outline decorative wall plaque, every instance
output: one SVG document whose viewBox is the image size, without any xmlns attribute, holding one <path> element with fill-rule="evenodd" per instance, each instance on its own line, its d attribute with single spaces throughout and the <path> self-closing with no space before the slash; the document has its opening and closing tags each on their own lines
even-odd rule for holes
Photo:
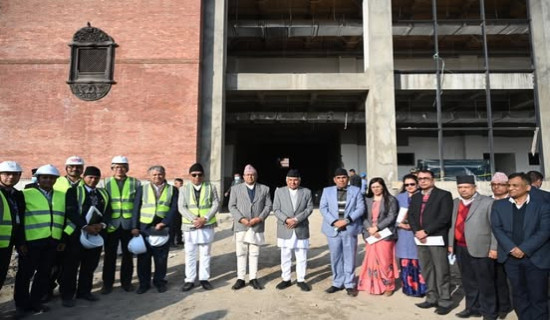
<svg viewBox="0 0 550 320">
<path fill-rule="evenodd" d="M 113 78 L 114 66 L 115 48 L 118 46 L 110 36 L 99 28 L 92 27 L 88 21 L 87 26 L 77 31 L 73 37 L 73 41 L 68 45 L 71 47 L 70 70 L 68 83 L 73 94 L 79 98 L 86 101 L 94 101 L 103 98 L 110 91 L 111 85 L 116 83 Z"/>
</svg>

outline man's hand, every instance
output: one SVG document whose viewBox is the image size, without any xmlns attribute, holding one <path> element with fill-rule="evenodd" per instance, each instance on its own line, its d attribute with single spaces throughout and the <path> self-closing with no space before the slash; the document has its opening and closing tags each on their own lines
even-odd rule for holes
<svg viewBox="0 0 550 320">
<path fill-rule="evenodd" d="M 285 221 L 286 226 L 288 229 L 292 229 L 296 227 L 298 223 L 298 221 L 294 218 L 287 218 Z"/>
<path fill-rule="evenodd" d="M 250 226 L 250 222 L 249 220 L 245 218 L 241 218 L 239 221 L 239 223 L 243 224 L 245 226 L 250 227 L 251 225 Z"/>
<path fill-rule="evenodd" d="M 195 228 L 199 229 L 203 227 L 206 223 L 207 222 L 206 218 L 202 217 L 197 217 L 199 218 L 194 219 L 193 224 Z"/>
<path fill-rule="evenodd" d="M 333 226 L 338 228 L 339 229 L 347 226 L 347 221 L 344 219 L 339 219 L 341 220 L 337 220 L 333 225 Z"/>
<path fill-rule="evenodd" d="M 491 259 L 496 260 L 498 257 L 497 251 L 495 250 L 490 250 L 488 256 Z"/>
<path fill-rule="evenodd" d="M 161 222 L 155 225 L 155 230 L 159 231 L 163 229 L 165 226 L 166 228 L 166 224 L 165 224 Z"/>
<path fill-rule="evenodd" d="M 256 218 L 252 218 L 249 223 L 251 224 L 249 226 L 251 227 L 259 223 L 261 223 L 262 220 L 258 217 L 254 217 Z"/>
<path fill-rule="evenodd" d="M 523 251 L 517 247 L 515 247 L 511 250 L 510 254 L 514 257 L 518 259 L 522 259 L 525 255 Z"/>
<path fill-rule="evenodd" d="M 85 230 L 88 234 L 95 235 L 98 233 L 97 229 L 95 224 L 93 225 L 88 225 L 84 227 L 84 232 Z"/>
<path fill-rule="evenodd" d="M 420 230 L 415 233 L 415 237 L 420 240 L 421 243 L 426 243 L 427 239 L 426 239 L 428 235 L 427 234 L 424 230 Z"/>
<path fill-rule="evenodd" d="M 140 230 L 136 228 L 135 228 L 131 230 L 132 235 L 135 237 L 139 236 L 140 232 Z"/>
<path fill-rule="evenodd" d="M 399 222 L 398 227 L 405 230 L 409 230 L 411 229 L 409 224 L 404 223 L 400 223 Z"/>
<path fill-rule="evenodd" d="M 448 252 L 449 254 L 453 254 L 454 252 L 453 247 L 451 246 L 448 247 Z"/>
</svg>

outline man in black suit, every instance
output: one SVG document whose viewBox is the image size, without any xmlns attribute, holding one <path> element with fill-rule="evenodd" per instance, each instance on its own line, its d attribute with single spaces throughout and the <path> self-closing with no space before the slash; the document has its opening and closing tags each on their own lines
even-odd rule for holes
<svg viewBox="0 0 550 320">
<path fill-rule="evenodd" d="M 509 192 L 510 198 L 495 201 L 492 208 L 491 221 L 493 233 L 498 243 L 498 261 L 504 264 L 512 289 L 514 308 L 520 320 L 527 319 L 548 319 L 548 271 L 550 267 L 550 205 L 541 198 L 532 197 L 529 191 L 531 182 L 529 176 L 523 173 L 514 173 L 509 176 Z"/>
<path fill-rule="evenodd" d="M 544 177 L 541 172 L 535 171 L 530 171 L 526 173 L 529 177 L 531 182 L 531 188 L 529 192 L 530 196 L 531 197 L 538 200 L 546 202 L 550 202 L 550 192 L 540 189 L 541 188 L 543 183 Z"/>
<path fill-rule="evenodd" d="M 427 237 L 442 237 L 444 246 L 422 245 L 418 246 L 418 255 L 421 268 L 427 286 L 426 299 L 424 302 L 416 304 L 419 308 L 427 308 L 436 307 L 435 313 L 442 315 L 448 314 L 452 308 L 452 302 L 450 294 L 450 271 L 447 253 L 448 232 L 450 227 L 453 207 L 453 203 L 451 193 L 435 187 L 435 182 L 433 173 L 428 170 L 421 170 L 418 174 L 419 187 L 422 191 L 412 196 L 409 211 L 409 221 L 416 238 L 422 243 L 427 243 Z"/>
</svg>

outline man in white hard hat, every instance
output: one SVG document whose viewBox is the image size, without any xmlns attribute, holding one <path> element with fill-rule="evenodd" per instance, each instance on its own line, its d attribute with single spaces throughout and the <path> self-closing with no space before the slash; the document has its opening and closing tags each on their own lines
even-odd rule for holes
<svg viewBox="0 0 550 320">
<path fill-rule="evenodd" d="M 128 243 L 132 237 L 131 229 L 133 225 L 131 221 L 136 193 L 140 186 L 140 181 L 127 175 L 129 168 L 129 163 L 127 157 L 123 156 L 114 156 L 111 162 L 112 177 L 106 179 L 105 184 L 105 188 L 110 195 L 112 212 L 111 221 L 108 227 L 105 240 L 105 249 L 103 269 L 103 287 L 101 291 L 102 295 L 111 293 L 114 282 L 117 256 L 117 249 L 120 242 L 122 253 L 122 259 L 120 271 L 120 280 L 123 290 L 128 292 L 133 291 L 133 287 L 131 283 L 133 272 L 133 257 L 132 253 L 128 251 Z"/>
<path fill-rule="evenodd" d="M 159 293 L 167 291 L 166 282 L 167 262 L 170 243 L 169 242 L 169 229 L 172 223 L 174 215 L 178 213 L 177 201 L 178 197 L 178 189 L 166 182 L 165 177 L 165 167 L 158 165 L 149 168 L 148 172 L 150 183 L 145 184 L 138 189 L 135 199 L 132 221 L 132 234 L 136 237 L 142 234 L 147 237 L 147 252 L 138 255 L 138 276 L 140 284 L 136 294 L 144 294 L 151 286 L 151 258 L 153 258 L 155 265 L 155 270 L 153 278 L 153 283 Z M 157 243 L 153 242 L 154 237 L 161 238 L 167 240 Z"/>
<path fill-rule="evenodd" d="M 198 279 L 204 290 L 211 290 L 213 288 L 209 281 L 210 275 L 210 259 L 211 245 L 214 239 L 214 229 L 217 225 L 216 216 L 219 206 L 219 202 L 217 192 L 215 186 L 209 183 L 204 181 L 204 171 L 203 166 L 199 163 L 195 163 L 189 168 L 190 182 L 182 186 L 178 202 L 178 206 L 182 216 L 182 228 L 184 232 L 185 242 L 185 283 L 181 291 L 189 291 L 194 287 L 197 276 L 197 260 L 199 260 L 199 272 Z"/>
<path fill-rule="evenodd" d="M 111 217 L 111 210 L 108 193 L 105 189 L 96 187 L 101 177 L 101 172 L 99 168 L 93 166 L 89 166 L 84 170 L 83 184 L 68 190 L 66 199 L 67 217 L 67 226 L 64 231 L 68 238 L 67 243 L 60 288 L 62 299 L 62 305 L 66 307 L 73 307 L 75 303 L 74 297 L 76 292 L 76 298 L 92 301 L 99 299 L 91 293 L 93 281 L 93 274 L 98 265 L 103 245 L 91 248 L 85 248 L 81 242 L 82 233 L 93 236 L 104 232 Z M 78 288 L 77 285 L 77 272 L 78 274 Z"/>
<path fill-rule="evenodd" d="M 66 176 L 58 178 L 54 186 L 54 189 L 59 191 L 66 192 L 69 188 L 78 186 L 82 184 L 82 175 L 84 168 L 84 160 L 80 157 L 75 155 L 67 158 L 65 164 Z"/>
<path fill-rule="evenodd" d="M 0 288 L 1 290 L 6 277 L 10 262 L 16 233 L 18 229 L 19 221 L 19 211 L 24 209 L 25 204 L 22 192 L 14 188 L 20 179 L 22 170 L 20 165 L 13 161 L 5 161 L 0 164 Z"/>
<path fill-rule="evenodd" d="M 45 165 L 38 168 L 36 172 L 38 187 L 23 190 L 25 202 L 25 212 L 20 214 L 21 227 L 23 231 L 21 243 L 18 242 L 17 247 L 19 255 L 18 268 L 15 281 L 14 298 L 18 316 L 22 316 L 26 311 L 45 312 L 50 308 L 41 303 L 41 299 L 47 292 L 49 285 L 49 276 L 56 251 L 60 249 L 63 230 L 65 226 L 65 218 L 66 204 L 65 193 L 53 189 L 54 184 L 60 173 L 53 165 Z M 33 284 L 29 293 L 31 278 Z"/>
</svg>

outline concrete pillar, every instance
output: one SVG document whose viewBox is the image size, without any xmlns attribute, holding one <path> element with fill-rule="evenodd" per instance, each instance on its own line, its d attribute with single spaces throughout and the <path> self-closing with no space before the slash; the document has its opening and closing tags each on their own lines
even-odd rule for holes
<svg viewBox="0 0 550 320">
<path fill-rule="evenodd" d="M 547 179 L 550 167 L 550 94 L 550 86 L 550 3 L 546 1 L 530 0 L 529 5 L 531 28 L 531 37 L 535 66 L 536 70 L 535 74 L 537 95 L 540 124 L 540 130 L 539 134 L 541 150 L 539 150 L 539 154 L 543 156 L 541 160 L 541 168 Z"/>
<path fill-rule="evenodd" d="M 370 79 L 370 88 L 366 102 L 366 148 L 367 174 L 369 178 L 376 176 L 382 177 L 388 182 L 398 180 L 397 173 L 396 121 L 395 116 L 394 75 L 393 59 L 391 1 L 383 0 L 363 0 L 364 31 L 365 67 Z"/>
<path fill-rule="evenodd" d="M 201 88 L 199 140 L 199 160 L 205 168 L 207 177 L 217 188 L 221 199 L 223 199 L 223 153 L 225 128 L 224 124 L 225 110 L 225 84 L 226 62 L 226 0 L 221 0 L 203 1 L 203 14 L 201 70 L 200 84 Z"/>
</svg>

